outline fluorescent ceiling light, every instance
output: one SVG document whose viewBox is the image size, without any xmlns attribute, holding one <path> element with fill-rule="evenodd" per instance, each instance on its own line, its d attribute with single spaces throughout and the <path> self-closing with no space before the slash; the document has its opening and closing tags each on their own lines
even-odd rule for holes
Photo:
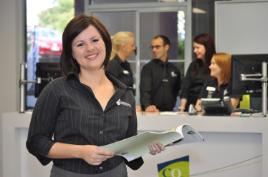
<svg viewBox="0 0 268 177">
<path fill-rule="evenodd" d="M 193 13 L 198 14 L 204 14 L 208 13 L 204 10 L 199 8 L 194 8 L 192 9 Z"/>
</svg>

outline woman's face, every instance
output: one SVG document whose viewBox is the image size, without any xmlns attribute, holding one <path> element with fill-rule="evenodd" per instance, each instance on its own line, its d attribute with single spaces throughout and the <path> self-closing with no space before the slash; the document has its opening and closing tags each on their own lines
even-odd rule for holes
<svg viewBox="0 0 268 177">
<path fill-rule="evenodd" d="M 72 54 L 74 59 L 76 60 L 80 67 L 80 70 L 96 70 L 100 69 L 103 64 L 106 54 L 106 47 L 102 38 L 100 34 L 94 26 L 90 25 L 83 31 L 78 35 L 76 36 L 72 42 Z"/>
<path fill-rule="evenodd" d="M 210 73 L 211 77 L 218 78 L 220 77 L 221 73 L 221 69 L 218 64 L 217 65 L 215 61 L 212 57 L 211 63 L 209 67 L 210 69 Z"/>
<path fill-rule="evenodd" d="M 195 54 L 197 59 L 201 59 L 204 60 L 205 58 L 206 50 L 204 45 L 194 42 L 193 45 L 193 50 Z"/>
<path fill-rule="evenodd" d="M 131 56 L 133 54 L 136 47 L 135 46 L 135 42 L 134 38 L 130 38 L 128 42 L 128 43 L 123 46 L 123 52 L 124 50 L 126 57 L 127 55 L 127 58 Z"/>
</svg>

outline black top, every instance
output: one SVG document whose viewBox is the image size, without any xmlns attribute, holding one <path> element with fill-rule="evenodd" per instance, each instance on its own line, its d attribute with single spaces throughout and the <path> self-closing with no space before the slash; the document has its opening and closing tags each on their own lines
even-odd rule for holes
<svg viewBox="0 0 268 177">
<path fill-rule="evenodd" d="M 218 86 L 217 80 L 212 78 L 213 77 L 209 77 L 205 83 L 205 84 L 201 92 L 200 97 L 201 98 L 220 98 L 222 100 L 225 98 L 223 97 L 235 98 L 239 98 L 242 96 L 238 94 L 233 94 L 231 88 L 230 84 L 224 84 L 219 87 Z"/>
<path fill-rule="evenodd" d="M 124 63 L 117 55 L 111 60 L 110 60 L 106 68 L 107 71 L 113 75 L 122 82 L 128 86 L 128 87 L 133 88 L 134 81 L 133 76 L 132 69 L 131 71 L 130 65 L 128 61 L 124 61 Z"/>
<path fill-rule="evenodd" d="M 187 100 L 187 105 L 192 104 L 196 105 L 195 104 L 197 100 L 204 85 L 205 81 L 209 76 L 209 70 L 207 66 L 200 60 L 197 59 L 193 61 L 190 64 L 183 82 L 180 98 L 186 98 Z"/>
<path fill-rule="evenodd" d="M 177 97 L 179 93 L 181 82 L 180 75 L 181 75 L 179 70 L 176 66 L 169 62 L 163 62 L 159 59 L 153 59 L 145 65 L 142 69 L 141 75 L 140 92 L 140 99 L 141 105 L 143 109 L 150 105 L 154 105 L 161 111 L 172 111 L 175 105 Z"/>
<path fill-rule="evenodd" d="M 100 166 L 93 166 L 80 159 L 50 159 L 46 157 L 53 144 L 57 142 L 82 145 L 95 145 L 99 146 L 108 144 L 137 134 L 137 121 L 135 109 L 135 102 L 132 91 L 128 90 L 126 86 L 113 77 L 108 74 L 107 75 L 114 85 L 115 89 L 115 93 L 109 101 L 104 111 L 90 88 L 79 81 L 77 74 L 69 74 L 67 78 L 58 78 L 47 85 L 40 95 L 34 108 L 28 134 L 27 145 L 29 152 L 36 156 L 40 162 L 44 165 L 48 164 L 52 160 L 55 166 L 74 172 L 84 174 L 94 174 L 99 173 L 113 169 L 123 161 L 122 157 L 116 156 L 103 162 Z M 132 168 L 137 170 L 144 161 L 140 158 L 127 164 Z"/>
</svg>

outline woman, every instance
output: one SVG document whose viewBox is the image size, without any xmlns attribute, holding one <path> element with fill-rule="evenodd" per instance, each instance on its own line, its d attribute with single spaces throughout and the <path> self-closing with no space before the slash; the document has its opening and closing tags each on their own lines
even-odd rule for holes
<svg viewBox="0 0 268 177">
<path fill-rule="evenodd" d="M 184 81 L 182 85 L 182 88 L 180 96 L 180 102 L 179 111 L 188 111 L 188 108 L 190 104 L 191 104 L 195 105 L 198 98 L 203 87 L 205 81 L 209 75 L 209 67 L 211 59 L 213 55 L 216 51 L 215 50 L 214 40 L 206 33 L 205 33 L 197 35 L 194 39 L 193 46 L 194 54 L 196 55 L 196 59 L 195 60 L 191 62 L 187 71 Z"/>
<path fill-rule="evenodd" d="M 230 98 L 230 102 L 232 109 L 236 108 L 239 103 L 241 95 L 234 95 L 232 92 L 230 84 L 231 74 L 231 55 L 226 53 L 218 53 L 213 55 L 210 66 L 209 65 L 210 71 L 210 75 L 211 77 L 207 80 L 203 89 L 201 93 L 200 98 L 219 98 L 223 100 L 223 99 L 227 97 Z M 199 98 L 195 106 L 196 111 L 202 111 L 201 102 Z"/>
<path fill-rule="evenodd" d="M 136 48 L 135 45 L 135 40 L 134 35 L 132 32 L 124 31 L 120 31 L 122 32 L 117 32 L 112 38 L 112 48 L 111 59 L 108 64 L 107 67 L 107 71 L 114 75 L 117 78 L 122 82 L 128 86 L 128 87 L 133 89 L 134 83 L 133 74 L 128 61 L 127 60 L 134 52 Z"/>
<path fill-rule="evenodd" d="M 134 99 L 132 92 L 128 90 L 126 86 L 107 73 L 105 73 L 105 67 L 109 60 L 112 46 L 110 36 L 106 29 L 96 17 L 89 17 L 84 15 L 80 15 L 71 20 L 67 25 L 63 33 L 63 48 L 61 58 L 61 64 L 64 77 L 54 80 L 44 89 L 39 97 L 33 112 L 28 135 L 27 146 L 29 152 L 36 156 L 44 166 L 53 160 L 53 165 L 50 177 L 106 177 L 110 176 L 123 177 L 127 176 L 126 164 L 133 169 L 138 169 L 144 161 L 140 158 L 130 162 L 124 162 L 123 158 L 118 156 L 114 156 L 114 153 L 99 147 L 137 134 L 137 123 Z M 155 154 L 163 150 L 163 146 L 155 143 L 150 149 L 151 154 Z"/>
</svg>

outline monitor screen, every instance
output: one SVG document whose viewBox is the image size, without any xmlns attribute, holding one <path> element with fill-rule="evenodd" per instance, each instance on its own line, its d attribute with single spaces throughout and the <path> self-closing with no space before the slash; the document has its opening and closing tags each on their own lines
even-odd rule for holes
<svg viewBox="0 0 268 177">
<path fill-rule="evenodd" d="M 36 63 L 36 80 L 39 82 L 35 84 L 35 97 L 38 97 L 41 92 L 46 85 L 51 81 L 56 78 L 61 76 L 61 70 L 60 63 L 44 62 L 40 62 L 42 63 Z"/>
<path fill-rule="evenodd" d="M 253 97 L 261 97 L 262 89 L 262 83 L 259 81 L 242 81 L 241 78 L 241 74 L 257 74 L 257 73 L 261 74 L 262 72 L 262 62 L 264 61 L 268 63 L 268 54 L 248 54 L 246 55 L 233 55 L 232 58 L 232 79 L 231 77 L 232 92 L 235 94 L 250 94 L 252 98 Z M 262 108 L 257 108 L 260 109 Z"/>
</svg>

